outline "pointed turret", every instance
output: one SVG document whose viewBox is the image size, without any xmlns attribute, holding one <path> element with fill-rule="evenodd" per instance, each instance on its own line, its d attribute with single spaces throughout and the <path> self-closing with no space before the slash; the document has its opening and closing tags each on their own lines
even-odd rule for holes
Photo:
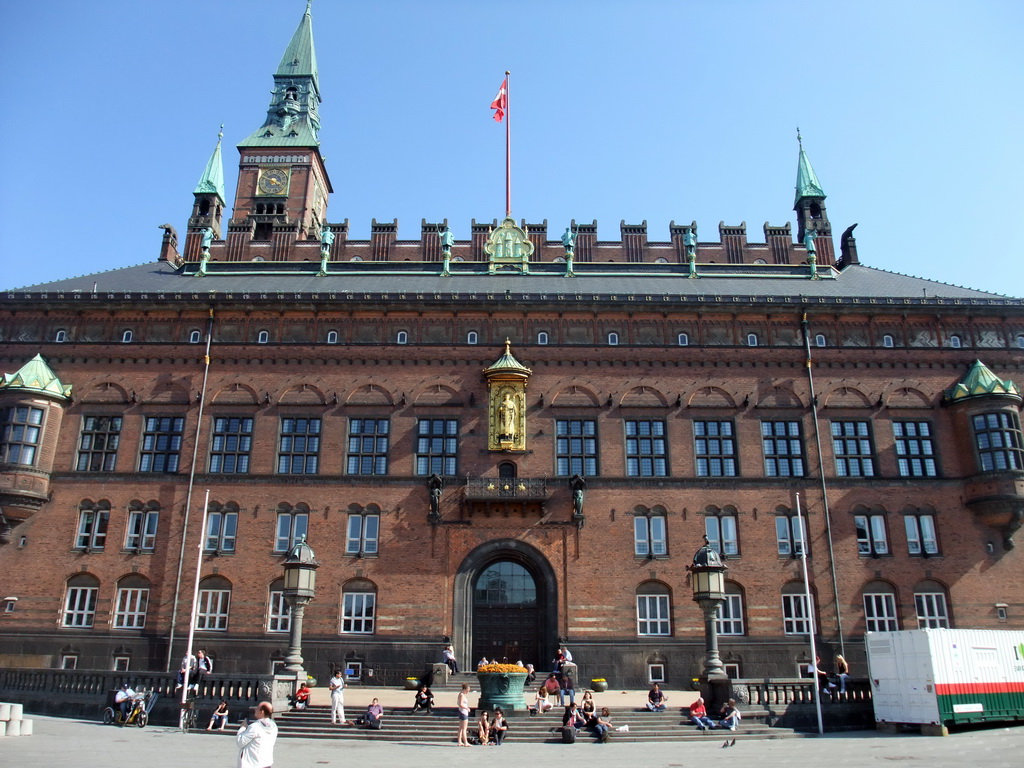
<svg viewBox="0 0 1024 768">
<path fill-rule="evenodd" d="M 969 399 L 988 397 L 1005 397 L 1020 403 L 1022 398 L 1018 389 L 1011 380 L 1000 380 L 981 360 L 977 360 L 955 386 L 944 393 L 944 400 L 948 403 L 958 402 Z"/>
<path fill-rule="evenodd" d="M 814 232 L 810 239 L 809 252 L 814 253 L 818 265 L 831 265 L 834 261 L 834 251 L 831 240 L 831 228 L 824 203 L 826 196 L 802 145 L 802 138 L 798 129 L 799 152 L 794 209 L 797 215 L 797 243 L 808 244 L 807 232 Z"/>
<path fill-rule="evenodd" d="M 194 191 L 194 207 L 187 226 L 184 254 L 185 260 L 195 261 L 201 259 L 201 254 L 204 230 L 210 230 L 210 240 L 222 240 L 222 217 L 225 206 L 224 177 L 221 148 L 223 133 L 223 125 L 221 125 L 216 146 Z"/>
<path fill-rule="evenodd" d="M 266 120 L 262 126 L 241 143 L 238 147 L 319 147 L 318 132 L 320 127 L 318 108 L 321 99 L 312 28 L 311 5 L 308 1 L 306 11 L 288 46 L 274 75 L 274 88 Z"/>
</svg>

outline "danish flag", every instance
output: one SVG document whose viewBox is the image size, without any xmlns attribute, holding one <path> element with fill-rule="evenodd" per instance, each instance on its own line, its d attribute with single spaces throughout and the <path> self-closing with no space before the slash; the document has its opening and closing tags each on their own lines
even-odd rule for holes
<svg viewBox="0 0 1024 768">
<path fill-rule="evenodd" d="M 498 122 L 502 122 L 508 106 L 507 83 L 507 78 L 504 79 L 496 96 L 490 106 L 494 111 L 493 119 Z"/>
</svg>

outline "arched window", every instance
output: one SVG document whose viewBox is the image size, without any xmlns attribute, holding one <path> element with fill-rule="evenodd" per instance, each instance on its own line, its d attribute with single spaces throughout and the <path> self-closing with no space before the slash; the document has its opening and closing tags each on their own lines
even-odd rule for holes
<svg viewBox="0 0 1024 768">
<path fill-rule="evenodd" d="M 537 345 L 548 345 L 549 336 L 547 332 L 542 331 L 537 333 Z"/>
<path fill-rule="evenodd" d="M 363 261 L 363 257 L 356 255 L 358 256 L 353 256 L 350 260 L 350 261 L 355 262 L 359 262 Z"/>
<path fill-rule="evenodd" d="M 887 527 L 887 513 L 884 507 L 876 505 L 869 509 L 859 504 L 854 510 L 854 524 L 857 540 L 858 552 L 860 556 L 876 557 L 890 554 Z"/>
<path fill-rule="evenodd" d="M 669 260 L 664 257 L 658 257 L 655 261 L 655 263 L 660 264 L 667 264 Z"/>
<path fill-rule="evenodd" d="M 665 510 L 659 507 L 649 510 L 644 507 L 638 507 L 634 519 L 634 553 L 636 557 L 663 558 L 668 556 L 667 545 L 667 527 Z"/>
<path fill-rule="evenodd" d="M 758 337 L 756 333 L 747 333 L 747 342 L 748 346 L 753 347 L 758 346 Z"/>
<path fill-rule="evenodd" d="M 878 580 L 867 583 L 863 590 L 863 597 L 865 621 L 865 628 L 867 632 L 886 631 L 895 631 L 899 629 L 896 594 L 894 587 L 888 582 Z"/>
<path fill-rule="evenodd" d="M 201 331 L 193 329 L 190 333 L 189 342 L 193 344 L 200 343 L 201 339 Z"/>
<path fill-rule="evenodd" d="M 408 344 L 408 332 L 404 331 L 398 331 L 396 337 L 396 343 L 401 345 Z"/>
<path fill-rule="evenodd" d="M 882 336 L 883 347 L 890 348 L 894 347 L 894 337 L 890 334 L 886 334 Z"/>
<path fill-rule="evenodd" d="M 1024 334 L 1016 336 L 1016 346 L 1021 349 L 1024 349 Z"/>
<path fill-rule="evenodd" d="M 962 347 L 962 341 L 959 335 L 954 334 L 949 336 L 949 347 L 958 349 Z"/>
<path fill-rule="evenodd" d="M 683 332 L 678 334 L 677 338 L 677 342 L 679 346 L 689 346 L 689 338 L 687 333 Z"/>
<path fill-rule="evenodd" d="M 274 633 L 290 632 L 290 607 L 284 597 L 284 578 L 279 578 L 270 584 L 269 589 L 268 609 L 266 631 Z"/>
<path fill-rule="evenodd" d="M 67 339 L 67 333 L 65 329 L 61 329 L 56 331 L 54 341 L 57 343 L 64 343 Z"/>
<path fill-rule="evenodd" d="M 478 333 L 475 331 L 469 331 L 467 334 L 467 344 L 472 345 L 476 345 L 478 342 Z"/>
<path fill-rule="evenodd" d="M 776 508 L 776 526 L 777 552 L 779 556 L 797 558 L 803 553 L 807 541 L 805 523 L 802 517 L 798 517 L 792 510 L 787 507 L 781 505 Z"/>
<path fill-rule="evenodd" d="M 753 261 L 753 264 L 758 265 L 763 265 L 767 264 L 766 260 L 762 258 L 758 258 Z"/>
<path fill-rule="evenodd" d="M 133 340 L 133 331 L 129 329 L 125 329 L 122 334 L 122 340 L 121 338 L 122 343 L 131 343 Z"/>
<path fill-rule="evenodd" d="M 327 333 L 326 340 L 326 344 L 337 344 L 339 336 L 337 330 L 332 330 Z"/>
<path fill-rule="evenodd" d="M 792 581 L 782 587 L 782 598 L 784 633 L 788 635 L 809 635 L 811 631 L 811 616 L 806 594 L 802 582 Z M 812 589 L 811 600 L 816 602 Z M 816 610 L 814 616 L 818 615 Z"/>
<path fill-rule="evenodd" d="M 607 336 L 607 343 L 611 346 L 618 345 L 619 341 L 619 337 L 618 333 L 614 332 L 609 332 Z"/>
<path fill-rule="evenodd" d="M 206 577 L 200 582 L 198 596 L 199 598 L 196 617 L 196 630 L 227 631 L 232 587 L 230 582 L 225 578 L 219 575 Z"/>
<path fill-rule="evenodd" d="M 353 579 L 342 586 L 342 603 L 343 607 L 340 634 L 373 634 L 375 630 L 375 620 L 377 588 L 373 582 L 363 579 Z"/>
<path fill-rule="evenodd" d="M 737 514 L 735 507 L 727 506 L 722 509 L 712 506 L 706 508 L 705 523 L 705 529 L 709 544 L 718 554 L 724 557 L 735 557 L 739 556 Z"/>
<path fill-rule="evenodd" d="M 827 340 L 825 334 L 817 334 L 815 337 L 815 345 L 818 347 L 827 347 Z"/>
<path fill-rule="evenodd" d="M 257 344 L 267 344 L 269 341 L 269 332 L 265 330 L 259 330 L 257 338 Z"/>
<path fill-rule="evenodd" d="M 98 578 L 91 574 L 85 573 L 80 573 L 68 579 L 67 583 L 62 622 L 62 627 L 85 628 L 91 628 L 94 623 L 99 584 Z"/>
<path fill-rule="evenodd" d="M 650 581 L 642 583 L 637 589 L 636 597 L 637 636 L 666 636 L 671 635 L 671 617 L 670 613 L 671 597 L 669 588 L 661 582 Z"/>
<path fill-rule="evenodd" d="M 727 581 L 725 587 L 725 599 L 719 609 L 719 617 L 717 621 L 718 635 L 745 635 L 743 590 L 736 582 Z"/>
<path fill-rule="evenodd" d="M 948 609 L 948 605 L 945 586 L 933 580 L 924 580 L 916 585 L 914 589 L 915 605 L 919 629 L 936 628 L 950 628 L 951 624 Z"/>
<path fill-rule="evenodd" d="M 140 574 L 131 574 L 119 580 L 117 591 L 113 625 L 113 629 L 143 629 L 145 625 L 150 589 L 150 582 Z"/>
</svg>

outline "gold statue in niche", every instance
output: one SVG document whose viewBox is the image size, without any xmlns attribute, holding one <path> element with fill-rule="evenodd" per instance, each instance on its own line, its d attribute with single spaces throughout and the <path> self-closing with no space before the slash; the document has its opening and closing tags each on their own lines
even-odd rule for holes
<svg viewBox="0 0 1024 768">
<path fill-rule="evenodd" d="M 488 387 L 488 449 L 494 451 L 526 451 L 526 387 L 531 371 L 516 360 L 510 351 L 510 341 L 506 339 L 505 354 L 483 371 Z"/>
</svg>

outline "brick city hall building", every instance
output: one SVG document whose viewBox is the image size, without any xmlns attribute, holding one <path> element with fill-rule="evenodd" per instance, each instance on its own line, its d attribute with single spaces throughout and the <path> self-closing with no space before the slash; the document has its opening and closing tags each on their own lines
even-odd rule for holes
<svg viewBox="0 0 1024 768">
<path fill-rule="evenodd" d="M 287 654 L 291 616 L 283 589 L 283 558 L 304 536 L 319 560 L 315 598 L 305 608 L 302 649 L 306 669 L 323 679 L 334 665 L 386 682 L 421 673 L 450 637 L 463 669 L 482 656 L 548 665 L 560 641 L 569 643 L 584 679 L 599 675 L 622 687 L 657 680 L 681 687 L 702 670 L 705 625 L 687 571 L 705 535 L 727 564 L 725 593 L 717 622 L 722 659 L 732 677 L 795 676 L 815 632 L 823 659 L 843 650 L 862 676 L 865 632 L 923 627 L 1024 628 L 1024 560 L 1012 543 L 1024 517 L 1024 464 L 1018 387 L 1024 370 L 1023 301 L 888 272 L 860 264 L 852 227 L 835 237 L 820 184 L 802 147 L 797 160 L 796 227 L 764 225 L 764 242 L 748 242 L 746 227 L 720 224 L 717 238 L 698 239 L 696 224 L 670 224 L 668 241 L 649 240 L 646 224 L 622 224 L 617 240 L 598 239 L 597 223 L 573 224 L 566 236 L 510 218 L 471 225 L 471 239 L 454 241 L 445 223 L 423 223 L 415 239 L 401 239 L 397 223 L 374 222 L 369 240 L 355 240 L 326 214 L 331 184 L 318 141 L 320 90 L 308 9 L 277 68 L 267 120 L 239 144 L 238 191 L 228 214 L 219 141 L 198 185 L 183 241 L 168 224 L 153 263 L 4 292 L 0 320 L 0 523 L 0 666 L 162 670 L 185 652 L 197 569 L 196 646 L 210 650 L 220 673 L 267 673 Z M 810 606 L 801 575 L 800 551 L 808 553 Z"/>
</svg>

